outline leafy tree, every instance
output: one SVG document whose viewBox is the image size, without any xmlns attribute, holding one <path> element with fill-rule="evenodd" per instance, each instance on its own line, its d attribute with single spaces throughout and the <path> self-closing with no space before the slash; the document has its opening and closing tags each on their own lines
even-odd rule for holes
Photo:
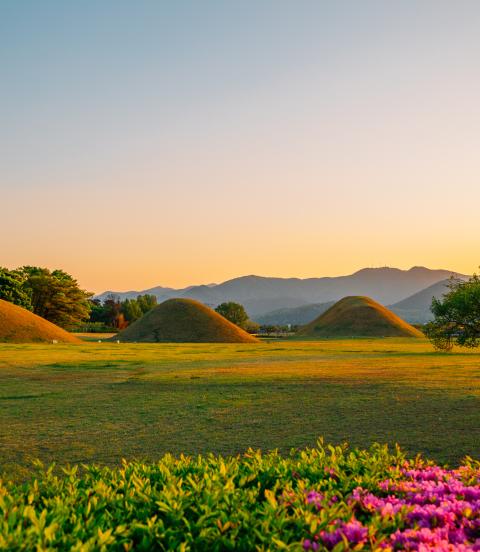
<svg viewBox="0 0 480 552">
<path fill-rule="evenodd" d="M 147 294 L 143 295 L 138 295 L 136 299 L 126 299 L 122 302 L 119 297 L 111 293 L 103 302 L 99 299 L 94 299 L 90 300 L 90 322 L 95 323 L 101 323 L 108 327 L 120 329 L 137 320 L 157 304 L 156 296 Z"/>
<path fill-rule="evenodd" d="M 125 317 L 125 320 L 129 323 L 133 322 L 143 316 L 147 312 L 157 305 L 157 301 L 156 296 L 147 294 L 142 295 L 138 295 L 136 299 L 127 299 L 121 303 L 121 309 Z"/>
<path fill-rule="evenodd" d="M 102 301 L 99 299 L 95 298 L 93 299 L 89 299 L 90 305 L 90 317 L 89 321 L 93 323 L 106 323 L 105 316 L 105 310 Z"/>
<path fill-rule="evenodd" d="M 157 299 L 155 295 L 147 294 L 143 294 L 145 295 L 138 295 L 136 300 L 142 313 L 143 314 L 144 314 L 156 306 L 157 306 Z"/>
<path fill-rule="evenodd" d="M 247 320 L 243 328 L 246 331 L 251 334 L 257 334 L 260 330 L 260 324 L 249 319 L 250 320 Z"/>
<path fill-rule="evenodd" d="M 119 321 L 120 318 L 122 307 L 119 297 L 113 294 L 109 294 L 103 303 L 103 308 L 104 312 L 103 316 L 104 318 L 102 321 L 107 325 L 113 328 L 117 328 L 120 326 Z"/>
<path fill-rule="evenodd" d="M 138 299 L 127 299 L 121 303 L 121 312 L 123 313 L 125 320 L 129 323 L 131 323 L 142 317 L 143 313 L 139 303 Z"/>
<path fill-rule="evenodd" d="M 31 310 L 32 308 L 30 295 L 24 286 L 25 282 L 25 277 L 19 270 L 10 270 L 0 267 L 0 299 L 7 301 L 27 309 Z"/>
<path fill-rule="evenodd" d="M 80 322 L 89 318 L 90 306 L 89 298 L 91 294 L 80 288 L 76 280 L 69 274 L 61 270 L 50 271 L 46 268 L 26 266 L 19 269 L 24 278 L 24 288 L 30 296 L 32 308 L 34 313 L 62 327 L 69 329 L 74 327 Z"/>
<path fill-rule="evenodd" d="M 424 332 L 432 342 L 435 348 L 446 351 L 451 350 L 454 344 L 466 347 L 478 347 L 480 340 L 480 277 L 475 274 L 467 282 L 453 277 L 448 285 L 449 291 L 440 299 L 433 298 L 431 309 L 435 319 L 424 327 Z"/>
<path fill-rule="evenodd" d="M 240 304 L 233 302 L 224 302 L 216 307 L 215 311 L 224 317 L 231 322 L 242 328 L 245 328 L 249 320 L 249 318 L 243 306 Z"/>
</svg>

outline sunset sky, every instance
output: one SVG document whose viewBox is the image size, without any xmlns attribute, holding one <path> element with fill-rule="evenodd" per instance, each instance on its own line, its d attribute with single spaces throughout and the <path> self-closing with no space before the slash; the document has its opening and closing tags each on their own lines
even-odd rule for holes
<svg viewBox="0 0 480 552">
<path fill-rule="evenodd" d="M 180 286 L 221 281 L 245 274 L 306 277 L 345 274 L 367 266 L 425 266 L 471 273 L 480 265 L 480 2 L 456 0 L 328 1 L 153 1 L 90 0 L 80 2 L 4 0 L 0 4 L 0 266 L 38 265 L 68 270 L 90 291 L 142 289 L 157 285 Z"/>
</svg>

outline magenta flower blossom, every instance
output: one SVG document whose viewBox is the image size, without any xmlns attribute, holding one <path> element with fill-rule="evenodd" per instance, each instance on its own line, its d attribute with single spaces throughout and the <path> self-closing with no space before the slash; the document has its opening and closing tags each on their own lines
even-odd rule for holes
<svg viewBox="0 0 480 552">
<path fill-rule="evenodd" d="M 369 534 L 368 519 L 384 521 L 372 523 L 370 531 L 371 542 L 377 541 L 382 548 L 392 551 L 399 550 L 425 552 L 432 551 L 447 552 L 480 551 L 480 479 L 478 471 L 463 467 L 456 470 L 447 470 L 437 466 L 427 466 L 414 469 L 407 465 L 400 472 L 400 479 L 388 479 L 378 484 L 378 492 L 373 493 L 359 487 L 352 492 L 347 502 L 350 511 L 362 520 L 367 519 L 363 523 L 354 517 L 347 522 L 341 519 L 334 520 L 330 523 L 331 529 L 323 529 L 315 536 L 317 540 L 305 539 L 304 544 L 305 550 L 318 550 L 318 541 L 329 551 L 339 543 L 345 541 L 351 546 L 359 550 L 366 543 Z M 311 500 L 307 499 L 307 503 L 317 505 L 313 494 Z"/>
<path fill-rule="evenodd" d="M 324 546 L 329 550 L 333 549 L 336 545 L 346 539 L 351 545 L 357 545 L 362 544 L 366 541 L 368 533 L 368 528 L 363 526 L 360 522 L 355 519 L 352 519 L 348 522 L 339 522 L 333 531 L 321 531 L 319 535 Z"/>
<path fill-rule="evenodd" d="M 319 546 L 318 543 L 313 540 L 307 539 L 305 539 L 303 543 L 303 547 L 305 551 L 314 550 L 314 551 L 318 550 Z"/>
<path fill-rule="evenodd" d="M 322 507 L 322 502 L 324 498 L 324 496 L 320 493 L 316 491 L 309 491 L 306 496 L 306 500 L 307 504 L 311 504 L 315 506 L 319 509 Z"/>
</svg>

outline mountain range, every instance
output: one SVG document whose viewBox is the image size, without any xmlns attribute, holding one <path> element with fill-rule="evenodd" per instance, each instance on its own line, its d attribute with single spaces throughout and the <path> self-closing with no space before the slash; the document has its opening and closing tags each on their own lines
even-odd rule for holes
<svg viewBox="0 0 480 552">
<path fill-rule="evenodd" d="M 122 299 L 135 298 L 138 294 L 154 294 L 159 302 L 173 297 L 195 299 L 213 308 L 224 301 L 234 301 L 243 304 L 252 319 L 265 323 L 279 323 L 281 322 L 267 322 L 265 317 L 275 311 L 297 309 L 293 314 L 297 316 L 304 306 L 305 315 L 313 313 L 312 319 L 321 314 L 323 308 L 328 308 L 331 303 L 349 295 L 361 295 L 370 297 L 384 305 L 388 305 L 398 314 L 407 313 L 412 322 L 421 322 L 425 317 L 425 304 L 431 304 L 431 293 L 435 294 L 445 287 L 446 280 L 453 275 L 463 278 L 467 276 L 447 270 L 435 270 L 417 266 L 407 270 L 388 267 L 374 268 L 364 268 L 348 276 L 309 278 L 305 279 L 266 277 L 252 275 L 235 278 L 219 284 L 200 285 L 177 289 L 159 286 L 144 290 L 123 292 L 107 291 L 96 297 L 102 300 L 112 294 Z M 296 321 L 283 323 L 306 323 Z M 412 321 L 411 316 L 419 318 Z"/>
<path fill-rule="evenodd" d="M 387 305 L 389 309 L 406 321 L 412 324 L 423 324 L 431 320 L 433 316 L 430 309 L 433 297 L 440 298 L 448 291 L 448 287 L 449 279 L 444 279 L 392 305 Z M 256 318 L 257 322 L 263 325 L 302 325 L 307 324 L 328 310 L 335 302 L 331 302 L 303 305 L 298 307 L 278 309 L 272 311 L 261 315 Z"/>
<path fill-rule="evenodd" d="M 413 324 L 423 324 L 433 319 L 430 309 L 433 297 L 440 299 L 444 294 L 448 292 L 448 287 L 449 279 L 438 282 L 412 295 L 401 301 L 389 306 L 390 310 L 405 320 Z"/>
</svg>

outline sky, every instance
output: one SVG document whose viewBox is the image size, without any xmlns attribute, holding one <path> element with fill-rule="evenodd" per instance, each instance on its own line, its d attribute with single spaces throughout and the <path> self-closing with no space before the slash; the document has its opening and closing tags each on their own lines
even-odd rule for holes
<svg viewBox="0 0 480 552">
<path fill-rule="evenodd" d="M 0 266 L 37 265 L 63 269 L 75 276 L 83 287 L 94 292 L 219 282 L 242 275 L 306 277 L 347 274 L 363 267 L 420 265 L 472 273 L 480 263 L 480 3 L 475 0 L 361 0 L 245 0 L 161 1 L 85 0 L 81 2 L 2 0 L 0 10 Z"/>
</svg>

